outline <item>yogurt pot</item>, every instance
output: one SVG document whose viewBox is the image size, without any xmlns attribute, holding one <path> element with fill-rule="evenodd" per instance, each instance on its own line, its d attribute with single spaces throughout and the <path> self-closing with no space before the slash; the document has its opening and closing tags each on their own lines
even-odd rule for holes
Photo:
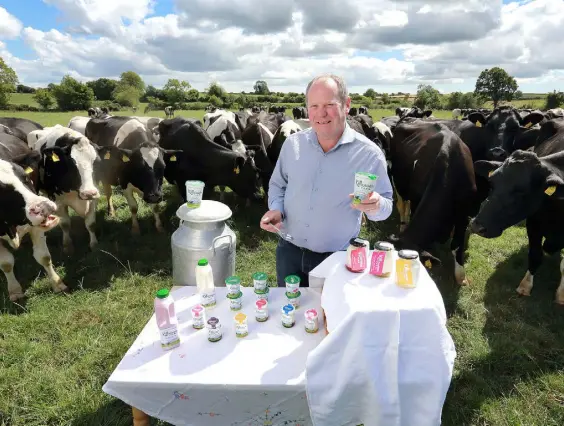
<svg viewBox="0 0 564 426">
<path fill-rule="evenodd" d="M 196 208 L 200 207 L 203 196 L 203 194 L 205 183 L 201 181 L 195 180 L 189 180 L 185 182 L 186 192 L 186 198 L 187 202 L 186 203 L 188 208 Z"/>
<path fill-rule="evenodd" d="M 248 334 L 248 324 L 247 315 L 244 315 L 246 314 L 240 312 L 236 314 L 234 318 L 235 326 L 235 331 L 236 337 L 246 337 Z"/>
<path fill-rule="evenodd" d="M 286 305 L 281 308 L 282 318 L 282 325 L 287 328 L 292 328 L 295 324 L 295 311 L 294 307 L 290 304 L 289 304 L 287 305 Z"/>
<path fill-rule="evenodd" d="M 304 315 L 305 319 L 305 328 L 306 332 L 311 333 L 316 333 L 319 329 L 319 321 L 318 314 L 316 309 L 308 309 L 305 313 Z"/>
<path fill-rule="evenodd" d="M 295 275 L 290 275 L 286 277 L 285 276 L 286 292 L 292 293 L 297 292 L 299 291 L 300 282 L 301 280 L 299 276 Z"/>
<path fill-rule="evenodd" d="M 255 303 L 255 317 L 256 321 L 260 322 L 264 322 L 268 319 L 269 315 L 268 310 L 268 301 L 264 299 L 258 299 Z"/>
<path fill-rule="evenodd" d="M 228 294 L 238 294 L 240 291 L 240 287 L 241 281 L 239 277 L 237 276 L 229 276 L 225 281 L 226 286 L 228 290 Z"/>
<path fill-rule="evenodd" d="M 212 317 L 207 321 L 208 335 L 208 340 L 211 342 L 217 342 L 222 339 L 222 335 L 221 324 L 218 318 L 214 317 Z"/>
<path fill-rule="evenodd" d="M 198 304 L 191 308 L 191 312 L 193 321 L 193 328 L 196 329 L 203 329 L 205 326 L 206 319 L 205 318 L 205 308 L 200 304 Z"/>
<path fill-rule="evenodd" d="M 255 290 L 263 291 L 264 290 L 268 287 L 267 278 L 267 274 L 262 272 L 258 272 L 252 275 Z"/>
<path fill-rule="evenodd" d="M 378 176 L 370 173 L 362 172 L 356 172 L 355 177 L 353 199 L 352 204 L 360 204 L 363 199 L 371 192 L 374 191 L 375 184 Z"/>
<path fill-rule="evenodd" d="M 241 309 L 242 305 L 242 298 L 243 294 L 240 290 L 238 293 L 234 294 L 229 293 L 228 292 L 227 297 L 229 300 L 230 309 L 233 311 L 237 311 Z"/>
<path fill-rule="evenodd" d="M 266 289 L 264 291 L 254 290 L 255 294 L 256 294 L 257 300 L 264 299 L 268 301 L 269 293 L 269 289 L 267 286 Z"/>
<path fill-rule="evenodd" d="M 299 308 L 301 292 L 297 291 L 298 292 L 285 292 L 288 304 L 291 304 L 294 308 L 295 309 Z"/>
</svg>

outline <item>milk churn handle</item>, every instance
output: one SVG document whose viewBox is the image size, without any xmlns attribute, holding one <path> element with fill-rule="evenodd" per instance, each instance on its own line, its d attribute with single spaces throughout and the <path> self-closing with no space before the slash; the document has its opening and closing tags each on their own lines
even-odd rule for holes
<svg viewBox="0 0 564 426">
<path fill-rule="evenodd" d="M 219 236 L 213 239 L 212 243 L 212 247 L 214 255 L 215 256 L 216 254 L 216 250 L 215 252 L 216 247 L 215 246 L 216 241 L 222 238 L 228 237 L 229 239 L 229 244 L 231 247 L 232 243 L 232 236 L 228 234 L 226 235 Z"/>
</svg>

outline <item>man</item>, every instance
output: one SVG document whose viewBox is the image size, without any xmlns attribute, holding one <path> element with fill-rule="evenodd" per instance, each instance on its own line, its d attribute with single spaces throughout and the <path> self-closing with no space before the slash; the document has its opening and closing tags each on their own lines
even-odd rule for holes
<svg viewBox="0 0 564 426">
<path fill-rule="evenodd" d="M 308 273 L 333 252 L 346 249 L 351 238 L 358 237 L 363 211 L 371 222 L 388 219 L 392 211 L 392 188 L 387 172 L 386 160 L 383 153 L 377 145 L 348 126 L 346 118 L 351 102 L 344 80 L 335 75 L 320 75 L 307 84 L 306 100 L 311 128 L 289 136 L 283 145 L 269 185 L 268 204 L 270 209 L 262 218 L 260 224 L 262 229 L 272 232 L 283 231 L 282 235 L 289 234 L 291 238 L 280 238 L 276 251 L 277 286 L 285 286 L 284 277 L 293 274 L 300 276 L 302 286 L 309 286 Z M 368 172 L 378 175 L 373 191 L 358 205 L 352 205 L 352 195 L 355 172 Z"/>
</svg>

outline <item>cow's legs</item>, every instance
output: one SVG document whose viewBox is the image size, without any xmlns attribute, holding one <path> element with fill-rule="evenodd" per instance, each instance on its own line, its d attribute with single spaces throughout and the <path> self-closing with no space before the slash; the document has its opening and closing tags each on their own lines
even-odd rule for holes
<svg viewBox="0 0 564 426">
<path fill-rule="evenodd" d="M 560 283 L 558 288 L 557 288 L 555 301 L 559 304 L 564 305 L 564 257 L 561 261 L 560 266 L 561 278 Z"/>
<path fill-rule="evenodd" d="M 410 205 L 410 201 L 404 201 L 396 190 L 397 200 L 397 207 L 400 217 L 400 232 L 404 231 L 409 221 Z"/>
<path fill-rule="evenodd" d="M 528 257 L 528 269 L 520 284 L 516 290 L 519 294 L 526 296 L 530 295 L 533 285 L 533 281 L 534 275 L 540 266 L 542 262 L 543 253 L 542 248 L 542 233 L 538 231 L 537 226 L 533 225 L 531 221 L 527 220 L 526 227 L 529 244 Z"/>
<path fill-rule="evenodd" d="M 89 204 L 89 208 L 87 213 L 85 217 L 85 226 L 89 234 L 90 243 L 88 244 L 92 250 L 98 243 L 95 231 L 96 225 L 96 214 L 97 200 L 92 200 Z"/>
<path fill-rule="evenodd" d="M 71 224 L 71 220 L 68 211 L 68 206 L 65 204 L 61 204 L 57 203 L 57 215 L 60 219 L 60 226 L 62 230 L 63 234 L 63 249 L 65 253 L 70 254 L 73 252 L 73 245 L 72 240 L 70 234 Z"/>
<path fill-rule="evenodd" d="M 47 245 L 45 232 L 39 228 L 31 227 L 30 234 L 33 245 L 33 253 L 35 259 L 44 269 L 51 282 L 53 290 L 57 293 L 63 291 L 67 291 L 68 289 L 61 278 L 54 270 L 49 250 Z"/>
<path fill-rule="evenodd" d="M 114 217 L 115 217 L 115 212 L 113 204 L 112 195 L 113 193 L 111 184 L 107 184 L 105 183 L 103 184 L 104 190 L 104 192 L 106 196 L 108 205 L 108 212 L 109 216 Z"/>
<path fill-rule="evenodd" d="M 138 208 L 138 204 L 135 199 L 134 194 L 135 188 L 129 183 L 124 193 L 125 197 L 129 206 L 132 218 L 132 227 L 131 232 L 135 235 L 140 235 L 140 230 L 139 223 L 137 218 Z"/>
<path fill-rule="evenodd" d="M 151 204 L 151 207 L 155 221 L 156 230 L 160 233 L 162 233 L 165 231 L 160 218 L 160 213 L 161 209 L 159 203 L 154 203 L 156 204 Z"/>
<path fill-rule="evenodd" d="M 467 216 L 464 215 L 456 222 L 451 243 L 451 249 L 454 259 L 454 271 L 456 282 L 460 285 L 468 285 L 468 281 L 465 273 L 464 264 L 464 255 L 466 248 L 466 233 L 469 221 Z"/>
<path fill-rule="evenodd" d="M 0 241 L 0 268 L 4 274 L 6 278 L 9 297 L 12 302 L 14 302 L 25 297 L 21 286 L 17 280 L 15 276 L 13 271 L 15 262 L 12 254 Z"/>
</svg>

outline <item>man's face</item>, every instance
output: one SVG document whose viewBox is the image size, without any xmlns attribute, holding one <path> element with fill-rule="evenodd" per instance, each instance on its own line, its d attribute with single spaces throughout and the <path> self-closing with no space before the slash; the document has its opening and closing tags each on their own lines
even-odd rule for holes
<svg viewBox="0 0 564 426">
<path fill-rule="evenodd" d="M 338 140 L 341 136 L 345 127 L 346 115 L 350 106 L 350 99 L 349 97 L 344 105 L 338 100 L 338 88 L 336 83 L 330 79 L 319 80 L 312 84 L 307 96 L 308 111 L 310 123 L 320 139 Z"/>
</svg>

